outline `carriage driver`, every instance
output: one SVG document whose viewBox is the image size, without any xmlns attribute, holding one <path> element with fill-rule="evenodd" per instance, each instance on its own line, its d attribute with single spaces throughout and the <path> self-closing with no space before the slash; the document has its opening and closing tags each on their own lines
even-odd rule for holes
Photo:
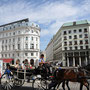
<svg viewBox="0 0 90 90">
<path fill-rule="evenodd" d="M 44 59 L 44 55 L 42 53 L 39 60 L 39 65 L 43 65 L 45 63 Z"/>
</svg>

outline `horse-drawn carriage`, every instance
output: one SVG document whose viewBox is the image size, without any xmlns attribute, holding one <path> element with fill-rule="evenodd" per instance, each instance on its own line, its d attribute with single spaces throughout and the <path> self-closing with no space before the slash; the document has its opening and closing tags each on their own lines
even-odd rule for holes
<svg viewBox="0 0 90 90">
<path fill-rule="evenodd" d="M 36 90 L 36 87 L 38 89 L 43 88 L 43 89 L 47 88 L 46 83 L 45 85 L 47 76 L 43 74 L 45 71 L 46 70 L 42 71 L 44 70 L 40 68 L 36 68 L 34 67 L 31 69 L 25 70 L 27 69 L 16 69 L 15 67 L 11 66 L 10 67 L 10 71 L 14 74 L 9 74 L 9 75 L 6 73 L 3 74 L 0 80 L 1 86 L 4 90 L 11 90 L 13 88 L 18 86 L 18 87 L 22 86 L 25 82 L 28 82 L 32 84 L 32 86 L 33 90 L 35 89 Z"/>
<path fill-rule="evenodd" d="M 82 90 L 82 85 L 86 85 L 87 82 L 88 85 L 87 80 L 85 73 L 86 72 L 81 69 L 78 71 L 77 72 L 77 68 L 62 68 L 62 69 L 60 68 L 56 69 L 53 75 L 54 75 L 54 80 L 51 79 L 53 78 L 49 76 L 51 75 L 46 72 L 48 71 L 46 67 L 47 66 L 43 66 L 41 69 L 40 67 L 26 70 L 21 69 L 17 69 L 14 67 L 10 67 L 10 69 L 13 74 L 14 75 L 8 75 L 7 73 L 3 74 L 0 81 L 1 81 L 1 85 L 4 90 L 9 90 L 17 86 L 18 86 L 18 87 L 23 85 L 26 82 L 31 82 L 32 84 L 32 86 L 33 90 L 35 89 L 36 90 L 40 89 L 43 90 L 51 90 L 51 89 L 53 85 L 55 89 L 56 85 L 58 87 L 62 82 L 63 84 L 63 89 L 65 90 L 64 85 L 65 87 L 64 83 L 65 85 L 65 81 L 77 82 L 81 83 L 80 90 Z M 87 84 L 86 88 L 87 86 L 87 90 L 89 90 L 89 88 Z M 70 90 L 69 86 L 68 85 L 68 90 Z M 84 69 L 87 70 L 87 68 Z M 54 84 L 51 83 L 55 82 L 54 83 Z"/>
</svg>

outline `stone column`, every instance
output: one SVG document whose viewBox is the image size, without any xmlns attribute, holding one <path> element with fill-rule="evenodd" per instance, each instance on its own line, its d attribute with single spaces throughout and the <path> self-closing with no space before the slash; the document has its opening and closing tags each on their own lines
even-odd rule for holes
<svg viewBox="0 0 90 90">
<path fill-rule="evenodd" d="M 81 57 L 79 57 L 79 66 L 81 66 Z"/>
<path fill-rule="evenodd" d="M 69 68 L 69 58 L 67 56 L 67 65 Z"/>
<path fill-rule="evenodd" d="M 88 64 L 87 57 L 85 57 L 86 63 L 85 62 L 86 66 Z"/>
<path fill-rule="evenodd" d="M 64 53 L 62 54 L 63 66 L 66 66 L 66 62 Z"/>
<path fill-rule="evenodd" d="M 75 68 L 75 57 L 73 57 L 73 65 Z"/>
</svg>

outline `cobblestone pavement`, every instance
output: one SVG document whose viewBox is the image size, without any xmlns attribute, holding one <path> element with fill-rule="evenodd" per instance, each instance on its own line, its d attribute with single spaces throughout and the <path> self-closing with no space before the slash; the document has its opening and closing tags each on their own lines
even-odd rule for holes
<svg viewBox="0 0 90 90">
<path fill-rule="evenodd" d="M 16 87 L 11 90 L 32 90 L 34 89 L 30 86 L 32 86 L 31 83 L 26 83 L 21 87 Z M 75 83 L 71 82 L 69 84 L 71 90 L 81 90 L 79 89 L 80 85 L 81 84 L 77 83 L 73 82 Z M 59 90 L 63 90 L 62 87 L 62 83 L 59 88 Z M 83 89 L 83 90 L 87 90 L 84 86 Z M 67 87 L 65 87 L 66 89 L 64 90 L 68 90 Z M 1 87 L 0 85 L 0 90 L 2 90 Z M 90 86 L 89 87 L 90 89 Z"/>
</svg>

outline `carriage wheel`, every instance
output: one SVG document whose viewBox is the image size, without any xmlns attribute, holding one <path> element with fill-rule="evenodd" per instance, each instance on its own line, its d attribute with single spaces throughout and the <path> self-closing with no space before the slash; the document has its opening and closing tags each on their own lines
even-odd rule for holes
<svg viewBox="0 0 90 90">
<path fill-rule="evenodd" d="M 3 74 L 1 78 L 1 87 L 5 90 L 11 90 L 13 87 L 13 79 L 10 75 L 10 78 L 7 74 Z"/>
<path fill-rule="evenodd" d="M 41 80 L 40 79 L 36 79 L 35 81 L 34 79 L 32 84 L 33 90 L 43 90 L 41 86 Z"/>
<path fill-rule="evenodd" d="M 14 79 L 14 85 L 18 87 L 21 87 L 24 83 L 25 81 L 24 80 Z"/>
<path fill-rule="evenodd" d="M 32 85 L 33 89 L 34 90 L 47 90 L 48 89 L 48 85 L 46 80 L 41 79 L 38 79 L 34 80 Z"/>
</svg>

